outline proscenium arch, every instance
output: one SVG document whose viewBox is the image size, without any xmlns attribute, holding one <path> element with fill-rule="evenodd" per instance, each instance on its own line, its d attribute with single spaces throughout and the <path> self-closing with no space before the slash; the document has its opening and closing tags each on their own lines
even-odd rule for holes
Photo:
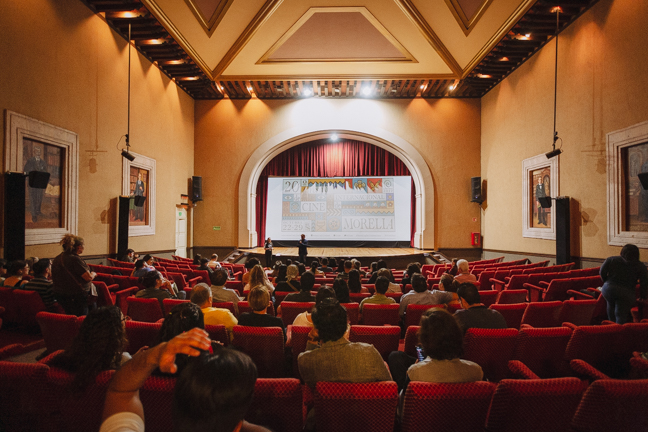
<svg viewBox="0 0 648 432">
<path fill-rule="evenodd" d="M 252 248 L 257 246 L 256 217 L 256 189 L 259 178 L 266 165 L 277 155 L 290 148 L 303 143 L 328 138 L 334 132 L 341 138 L 363 141 L 383 148 L 396 156 L 408 167 L 413 180 L 415 191 L 415 223 L 414 246 L 419 249 L 434 248 L 434 188 L 432 176 L 426 162 L 418 150 L 407 141 L 387 131 L 372 128 L 372 131 L 331 129 L 325 130 L 302 130 L 305 128 L 294 128 L 276 135 L 259 146 L 251 155 L 242 171 L 239 186 L 238 239 L 239 247 Z"/>
</svg>

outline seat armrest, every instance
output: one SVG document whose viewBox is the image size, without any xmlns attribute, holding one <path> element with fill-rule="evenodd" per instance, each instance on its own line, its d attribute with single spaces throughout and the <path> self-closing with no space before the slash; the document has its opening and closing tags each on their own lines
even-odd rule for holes
<svg viewBox="0 0 648 432">
<path fill-rule="evenodd" d="M 589 300 L 593 299 L 593 297 L 579 291 L 571 290 L 567 290 L 567 294 L 568 294 L 574 297 L 574 299 L 582 299 Z"/>
<path fill-rule="evenodd" d="M 490 281 L 493 289 L 498 291 L 502 291 L 502 290 L 506 285 L 507 284 L 503 281 L 493 278 L 491 278 Z"/>
<path fill-rule="evenodd" d="M 585 361 L 578 359 L 574 359 L 570 361 L 570 367 L 576 374 L 587 377 L 592 381 L 604 379 L 611 379 L 607 375 L 601 372 L 597 369 Z"/>
<path fill-rule="evenodd" d="M 202 277 L 200 276 L 198 276 L 188 280 L 188 286 L 192 288 L 198 283 L 202 280 Z"/>
<path fill-rule="evenodd" d="M 540 379 L 540 377 L 532 371 L 522 362 L 518 360 L 510 360 L 508 363 L 508 367 L 509 371 L 513 374 L 515 379 Z"/>
<path fill-rule="evenodd" d="M 562 325 L 563 327 L 567 327 L 573 329 L 571 330 L 575 330 L 579 327 L 578 326 L 572 323 L 568 322 L 563 322 Z"/>
<path fill-rule="evenodd" d="M 539 285 L 540 285 L 546 288 L 547 287 L 549 286 L 549 282 L 545 281 L 539 281 Z"/>
<path fill-rule="evenodd" d="M 532 289 L 540 292 L 543 293 L 545 292 L 545 288 L 541 287 L 529 283 L 525 283 L 524 282 L 523 287 L 527 289 Z"/>
</svg>

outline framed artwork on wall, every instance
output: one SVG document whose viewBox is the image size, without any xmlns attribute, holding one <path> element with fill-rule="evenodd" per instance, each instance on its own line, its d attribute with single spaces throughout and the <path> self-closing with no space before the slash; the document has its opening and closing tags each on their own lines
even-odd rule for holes
<svg viewBox="0 0 648 432">
<path fill-rule="evenodd" d="M 608 245 L 622 246 L 628 243 L 633 243 L 640 247 L 648 247 L 648 191 L 643 188 L 639 177 L 639 173 L 648 173 L 648 122 L 644 122 L 625 129 L 609 133 L 607 137 L 607 167 Z"/>
<path fill-rule="evenodd" d="M 155 235 L 155 218 L 156 202 L 155 198 L 156 168 L 156 160 L 131 152 L 135 158 L 132 162 L 124 158 L 123 161 L 123 195 L 131 197 L 129 212 L 129 236 Z"/>
<path fill-rule="evenodd" d="M 25 215 L 25 245 L 31 245 L 53 243 L 59 242 L 63 235 L 68 233 L 77 234 L 78 214 L 78 134 L 11 111 L 5 110 L 6 127 L 5 134 L 5 172 L 37 172 L 50 173 L 46 188 L 31 188 L 26 177 Z"/>
<path fill-rule="evenodd" d="M 545 207 L 541 205 L 542 198 L 554 198 L 558 196 L 558 168 L 559 164 L 558 157 L 547 159 L 545 154 L 523 160 L 523 237 L 555 240 L 555 222 L 554 201 L 550 199 L 551 207 Z"/>
</svg>

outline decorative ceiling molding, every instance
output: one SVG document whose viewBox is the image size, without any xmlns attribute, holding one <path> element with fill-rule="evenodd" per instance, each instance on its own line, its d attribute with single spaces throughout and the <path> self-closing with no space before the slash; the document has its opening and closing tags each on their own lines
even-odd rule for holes
<svg viewBox="0 0 648 432">
<path fill-rule="evenodd" d="M 445 0 L 448 7 L 457 21 L 465 35 L 468 36 L 483 15 L 486 10 L 493 0 L 483 0 L 481 5 L 471 18 L 467 17 L 463 9 L 458 0 Z"/>
<path fill-rule="evenodd" d="M 215 79 L 220 76 L 225 69 L 229 66 L 234 59 L 251 39 L 263 23 L 265 23 L 281 4 L 284 0 L 267 0 L 253 19 L 218 64 L 215 69 L 211 72 L 211 76 Z"/>
<path fill-rule="evenodd" d="M 408 50 L 378 21 L 375 16 L 364 7 L 313 7 L 308 10 L 299 20 L 292 25 L 284 35 L 274 43 L 270 49 L 258 60 L 256 64 L 281 63 L 303 63 L 330 62 L 407 62 L 418 63 Z M 380 33 L 391 46 L 401 53 L 402 58 L 386 57 L 364 57 L 360 56 L 353 58 L 281 58 L 283 59 L 272 58 L 274 54 L 300 30 L 305 25 L 317 14 L 326 14 L 339 13 L 361 14 L 368 22 L 372 26 Z"/>
<path fill-rule="evenodd" d="M 196 0 L 185 0 L 185 2 L 209 37 L 211 37 L 213 33 L 225 15 L 234 0 L 218 0 L 218 3 L 213 13 L 209 18 L 204 15 L 200 8 L 196 3 Z"/>
<path fill-rule="evenodd" d="M 231 81 L 242 81 L 246 80 L 257 81 L 272 81 L 303 80 L 353 80 L 392 79 L 416 80 L 429 79 L 439 80 L 448 79 L 454 79 L 457 77 L 453 74 L 436 74 L 432 75 L 426 74 L 422 75 L 418 74 L 354 74 L 342 75 L 320 74 L 311 76 L 302 74 L 298 75 L 264 75 L 262 79 L 257 75 L 222 75 L 216 80 Z"/>
<path fill-rule="evenodd" d="M 518 7 L 509 17 L 482 48 L 465 67 L 460 75 L 462 79 L 469 75 L 472 70 L 481 62 L 516 24 L 529 10 L 535 4 L 537 0 L 524 0 Z"/>
<path fill-rule="evenodd" d="M 154 0 L 140 0 L 148 10 L 162 25 L 187 54 L 200 68 L 210 80 L 214 80 L 215 77 L 207 63 L 199 54 L 182 34 L 169 18 L 157 4 Z"/>
<path fill-rule="evenodd" d="M 462 69 L 458 63 L 436 34 L 411 1 L 412 0 L 395 0 L 405 14 L 415 25 L 423 35 L 431 46 L 434 48 L 442 59 L 454 74 L 459 78 L 462 74 Z"/>
</svg>

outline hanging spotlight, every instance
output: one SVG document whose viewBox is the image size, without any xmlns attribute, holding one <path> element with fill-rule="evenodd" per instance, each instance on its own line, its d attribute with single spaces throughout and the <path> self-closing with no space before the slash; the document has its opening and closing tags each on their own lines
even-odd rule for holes
<svg viewBox="0 0 648 432">
<path fill-rule="evenodd" d="M 128 150 L 122 150 L 121 155 L 125 158 L 132 162 L 135 158 L 136 157 L 131 154 L 130 154 Z"/>
<path fill-rule="evenodd" d="M 554 94 L 554 128 L 552 150 L 544 155 L 549 159 L 550 159 L 559 155 L 562 153 L 562 149 L 560 148 L 556 149 L 556 142 L 560 139 L 561 141 L 561 146 L 562 148 L 562 139 L 558 136 L 558 132 L 556 130 L 557 92 L 557 78 L 558 56 L 558 48 L 559 26 L 559 16 L 562 11 L 561 7 L 554 7 L 551 11 L 552 13 L 556 13 L 556 34 L 555 38 L 556 42 L 555 55 Z"/>
<path fill-rule="evenodd" d="M 136 157 L 129 153 L 130 145 L 130 122 L 131 88 L 131 24 L 129 21 L 128 34 L 128 97 L 127 132 L 125 136 L 126 149 L 122 150 L 121 155 L 125 158 L 132 162 Z"/>
</svg>

